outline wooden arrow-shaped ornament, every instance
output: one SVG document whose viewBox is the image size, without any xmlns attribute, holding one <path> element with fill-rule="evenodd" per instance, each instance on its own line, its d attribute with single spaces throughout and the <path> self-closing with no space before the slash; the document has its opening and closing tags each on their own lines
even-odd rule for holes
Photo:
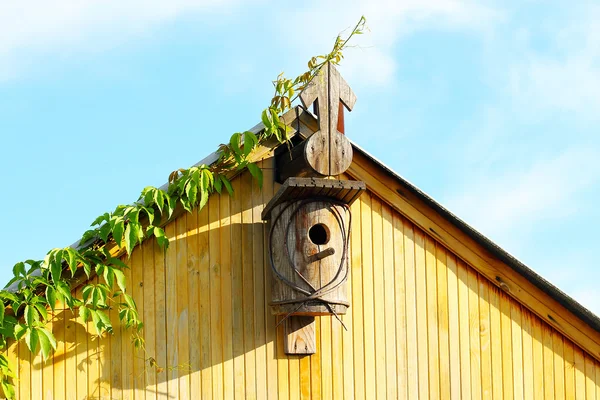
<svg viewBox="0 0 600 400">
<path fill-rule="evenodd" d="M 313 170 L 322 175 L 327 176 L 339 175 L 348 169 L 352 161 L 352 148 L 348 139 L 337 130 L 340 106 L 340 101 L 350 112 L 356 101 L 356 96 L 337 70 L 330 62 L 321 68 L 318 74 L 307 86 L 299 96 L 305 108 L 307 108 L 316 101 L 319 126 L 319 130 L 310 137 L 307 142 L 304 157 Z"/>
</svg>

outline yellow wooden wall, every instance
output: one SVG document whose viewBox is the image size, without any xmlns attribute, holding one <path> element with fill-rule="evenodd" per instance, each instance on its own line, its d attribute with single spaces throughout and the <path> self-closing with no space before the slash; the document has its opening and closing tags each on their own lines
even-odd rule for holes
<svg viewBox="0 0 600 400">
<path fill-rule="evenodd" d="M 276 190 L 271 161 L 265 161 L 265 184 L 261 192 L 247 173 L 234 180 L 235 197 L 214 195 L 201 213 L 185 214 L 165 228 L 172 243 L 166 255 L 150 242 L 133 252 L 127 278 L 145 324 L 146 354 L 134 351 L 128 333 L 117 327 L 115 336 L 93 338 L 68 310 L 58 312 L 51 325 L 60 345 L 52 359 L 44 364 L 39 356 L 31 358 L 24 343 L 11 346 L 7 353 L 18 367 L 18 396 L 22 399 L 148 399 L 171 398 L 210 399 L 323 398 L 327 399 L 466 398 L 573 398 L 600 399 L 600 364 L 562 335 L 512 299 L 369 191 L 352 206 L 353 222 L 351 237 L 352 270 L 348 286 L 353 304 L 343 319 L 348 332 L 332 317 L 317 317 L 317 353 L 310 357 L 288 357 L 282 353 L 282 330 L 275 331 L 276 320 L 268 310 L 270 275 L 265 255 L 266 228 L 259 214 Z M 111 312 L 111 319 L 117 325 L 117 312 Z M 155 360 L 159 368 L 150 367 L 150 357 Z"/>
</svg>

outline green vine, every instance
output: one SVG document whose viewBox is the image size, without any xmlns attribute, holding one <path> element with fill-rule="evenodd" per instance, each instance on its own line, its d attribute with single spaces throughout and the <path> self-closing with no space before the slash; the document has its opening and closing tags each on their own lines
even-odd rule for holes
<svg viewBox="0 0 600 400">
<path fill-rule="evenodd" d="M 312 80 L 326 63 L 338 64 L 343 58 L 343 52 L 352 36 L 364 33 L 366 19 L 362 17 L 346 38 L 338 36 L 330 53 L 312 58 L 308 63 L 308 70 L 294 79 L 287 79 L 281 73 L 273 83 L 275 93 L 270 104 L 260 115 L 265 128 L 258 134 L 248 131 L 232 134 L 228 144 L 219 145 L 216 163 L 177 170 L 170 174 L 167 190 L 154 187 L 144 188 L 137 202 L 130 205 L 119 205 L 111 212 L 104 213 L 93 221 L 90 229 L 83 234 L 78 247 L 55 248 L 49 251 L 43 260 L 29 260 L 17 263 L 13 269 L 13 277 L 4 290 L 0 290 L 0 350 L 6 349 L 8 339 L 24 340 L 31 353 L 37 354 L 40 350 L 45 361 L 58 346 L 54 334 L 45 326 L 53 315 L 57 303 L 61 303 L 70 309 L 78 309 L 80 321 L 84 323 L 91 320 L 97 335 L 113 334 L 113 327 L 107 313 L 110 309 L 117 309 L 120 323 L 132 331 L 132 341 L 136 348 L 144 350 L 143 327 L 134 299 L 127 291 L 124 269 L 129 268 L 119 257 L 121 248 L 130 256 L 134 248 L 145 240 L 153 237 L 164 251 L 170 243 L 162 227 L 172 216 L 178 204 L 190 213 L 195 207 L 204 208 L 212 192 L 233 194 L 230 178 L 235 172 L 247 169 L 262 187 L 262 170 L 250 160 L 254 151 L 272 137 L 281 143 L 288 141 L 288 127 L 279 117 L 290 109 L 300 93 Z M 0 353 L 0 385 L 6 397 L 15 398 L 14 373 L 6 356 Z M 80 298 L 75 296 L 73 288 L 79 280 L 85 281 Z M 151 367 L 160 368 L 151 356 Z M 92 279 L 95 275 L 99 278 L 95 284 Z"/>
</svg>

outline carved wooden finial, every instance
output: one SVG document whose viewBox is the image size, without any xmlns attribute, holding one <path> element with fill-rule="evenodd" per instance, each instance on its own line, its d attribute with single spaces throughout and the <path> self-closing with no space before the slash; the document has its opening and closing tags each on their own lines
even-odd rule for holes
<svg viewBox="0 0 600 400">
<path fill-rule="evenodd" d="M 319 130 L 309 138 L 305 150 L 305 157 L 309 164 L 317 173 L 327 176 L 340 175 L 350 166 L 352 159 L 352 148 L 348 139 L 338 131 L 338 119 L 341 111 L 340 102 L 351 112 L 356 100 L 356 96 L 337 70 L 331 63 L 327 63 L 299 96 L 305 108 L 307 108 L 316 101 L 318 106 Z"/>
</svg>

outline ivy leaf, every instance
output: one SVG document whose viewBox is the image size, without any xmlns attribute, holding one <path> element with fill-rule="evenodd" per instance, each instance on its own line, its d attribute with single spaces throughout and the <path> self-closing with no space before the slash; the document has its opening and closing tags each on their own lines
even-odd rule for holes
<svg viewBox="0 0 600 400">
<path fill-rule="evenodd" d="M 167 237 L 166 239 L 165 233 L 163 229 L 158 227 L 155 227 L 153 233 L 156 239 L 158 244 L 161 248 L 161 249 L 166 250 L 169 245 L 169 241 Z"/>
<path fill-rule="evenodd" d="M 45 294 L 46 292 L 46 298 L 52 310 L 54 311 L 56 304 L 57 299 L 56 294 L 56 290 L 51 286 L 47 286 L 46 289 Z"/>
<path fill-rule="evenodd" d="M 222 186 L 221 175 L 217 175 L 214 181 L 214 187 L 217 192 L 217 193 L 221 194 Z"/>
<path fill-rule="evenodd" d="M 3 325 L 4 321 L 5 310 L 5 306 L 3 301 L 0 301 L 0 325 Z"/>
<path fill-rule="evenodd" d="M 15 393 L 15 386 L 8 381 L 9 380 L 3 379 L 0 383 L 3 392 L 7 399 L 14 399 L 16 394 Z"/>
<path fill-rule="evenodd" d="M 232 196 L 233 196 L 234 192 L 231 183 L 228 178 L 222 175 L 221 178 L 223 182 L 223 183 L 227 190 L 229 195 Z"/>
<path fill-rule="evenodd" d="M 164 195 L 165 197 L 165 194 L 162 190 L 158 189 L 154 191 L 154 201 L 162 215 L 165 200 Z"/>
<path fill-rule="evenodd" d="M 42 317 L 42 321 L 44 322 L 48 320 L 48 317 L 47 310 L 44 304 L 42 304 L 38 303 L 34 305 L 34 308 L 38 311 L 40 316 Z"/>
<path fill-rule="evenodd" d="M 25 265 L 23 262 L 19 262 L 15 264 L 13 268 L 13 272 L 14 276 L 18 277 L 19 276 L 24 276 L 26 275 L 25 270 Z"/>
<path fill-rule="evenodd" d="M 244 155 L 247 157 L 251 152 L 254 148 L 258 142 L 258 139 L 254 133 L 250 131 L 245 131 L 243 135 L 244 135 Z"/>
<path fill-rule="evenodd" d="M 263 175 L 262 171 L 260 167 L 254 163 L 248 163 L 247 168 L 248 166 L 248 169 L 252 175 L 257 181 L 260 188 L 262 188 L 263 180 Z"/>
<path fill-rule="evenodd" d="M 97 231 L 93 229 L 92 230 L 88 230 L 83 234 L 81 239 L 80 241 L 81 243 L 85 243 L 91 240 L 96 238 L 97 234 Z"/>
<path fill-rule="evenodd" d="M 43 356 L 44 360 L 48 359 L 52 352 L 52 350 L 56 350 L 57 344 L 56 340 L 54 336 L 51 332 L 44 328 L 37 328 L 36 330 Z"/>
<path fill-rule="evenodd" d="M 104 214 L 98 217 L 94 220 L 90 226 L 94 226 L 99 225 L 104 221 L 106 221 L 108 222 L 110 217 L 109 213 L 104 213 Z"/>
<path fill-rule="evenodd" d="M 110 233 L 111 229 L 111 227 L 109 223 L 106 223 L 100 227 L 98 233 L 99 231 L 99 236 L 106 244 L 108 241 L 108 237 Z"/>
<path fill-rule="evenodd" d="M 51 261 L 50 268 L 52 276 L 52 280 L 57 283 L 60 279 L 62 271 L 62 263 L 59 261 L 55 260 Z"/>
<path fill-rule="evenodd" d="M 67 254 L 69 267 L 71 272 L 72 276 L 75 274 L 78 262 L 77 259 L 77 255 L 76 251 L 72 248 L 69 247 L 65 249 L 65 250 Z M 109 224 L 105 224 L 105 226 L 109 226 Z"/>
<path fill-rule="evenodd" d="M 124 229 L 124 221 L 121 217 L 119 219 L 115 221 L 112 231 L 113 237 L 116 243 L 120 246 L 122 242 L 123 235 Z"/>
<path fill-rule="evenodd" d="M 79 316 L 82 323 L 86 323 L 89 319 L 90 315 L 90 309 L 84 306 L 81 306 L 79 309 Z"/>
<path fill-rule="evenodd" d="M 105 330 L 109 332 L 111 334 L 113 330 L 112 325 L 108 316 L 104 311 L 99 310 L 95 312 L 100 321 L 100 326 L 101 330 Z"/>
<path fill-rule="evenodd" d="M 28 328 L 25 333 L 25 340 L 30 352 L 35 354 L 37 352 L 37 348 L 39 340 L 38 335 L 36 330 L 32 328 Z"/>
<path fill-rule="evenodd" d="M 37 313 L 34 307 L 28 304 L 25 307 L 24 313 L 25 321 L 28 327 L 32 327 L 35 322 L 38 318 Z"/>
<path fill-rule="evenodd" d="M 197 183 L 195 180 L 190 180 L 187 185 L 186 188 L 186 195 L 189 200 L 190 205 L 190 209 L 196 204 L 198 188 Z"/>
<path fill-rule="evenodd" d="M 125 232 L 125 238 L 126 250 L 129 256 L 131 255 L 132 250 L 136 243 L 137 237 L 137 235 L 134 229 L 132 229 L 132 225 L 131 223 L 127 225 Z"/>
<path fill-rule="evenodd" d="M 172 215 L 174 211 L 176 206 L 176 202 L 172 197 L 167 194 L 165 196 L 167 201 L 168 211 L 168 217 L 169 219 Z"/>
<path fill-rule="evenodd" d="M 124 293 L 126 289 L 126 281 L 124 273 L 120 270 L 116 269 L 112 270 L 118 286 Z"/>
<path fill-rule="evenodd" d="M 105 269 L 104 273 L 104 277 L 107 284 L 111 287 L 113 286 L 114 282 L 114 275 L 115 277 L 114 271 L 116 271 L 112 268 L 107 266 Z"/>
</svg>

